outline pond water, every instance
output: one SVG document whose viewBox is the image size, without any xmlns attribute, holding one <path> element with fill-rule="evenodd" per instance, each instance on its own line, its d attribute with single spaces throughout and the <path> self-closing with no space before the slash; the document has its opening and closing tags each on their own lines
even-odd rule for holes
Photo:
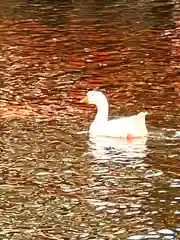
<svg viewBox="0 0 180 240">
<path fill-rule="evenodd" d="M 0 57 L 1 96 L 0 101 L 0 124 L 1 128 L 0 141 L 1 154 L 0 163 L 0 239 L 40 239 L 89 239 L 93 240 L 122 239 L 136 240 L 143 239 L 180 239 L 180 68 L 180 3 L 176 1 L 126 1 L 98 1 L 92 0 L 62 1 L 9 0 L 0 2 L 0 40 L 1 44 Z M 144 142 L 127 144 L 123 142 L 113 143 L 109 139 L 93 143 L 87 134 L 77 134 L 81 131 L 87 131 L 97 109 L 79 103 L 87 91 L 97 87 L 106 94 L 110 103 L 110 117 L 136 114 L 141 111 L 148 111 L 147 122 L 149 136 Z"/>
</svg>

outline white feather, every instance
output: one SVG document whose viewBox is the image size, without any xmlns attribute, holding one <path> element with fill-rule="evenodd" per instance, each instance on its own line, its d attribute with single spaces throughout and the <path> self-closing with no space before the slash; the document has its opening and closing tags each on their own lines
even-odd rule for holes
<svg viewBox="0 0 180 240">
<path fill-rule="evenodd" d="M 147 114 L 147 112 L 141 112 L 136 115 L 135 115 L 128 117 L 123 117 L 116 119 L 112 120 L 108 120 L 108 114 L 109 108 L 107 99 L 102 92 L 98 91 L 91 91 L 87 93 L 88 101 L 91 104 L 95 104 L 97 107 L 97 113 L 95 119 L 92 123 L 89 131 L 91 135 L 102 136 L 117 137 L 121 137 L 125 138 L 129 135 L 132 135 L 132 137 L 144 137 L 148 135 L 148 131 L 147 130 L 145 121 L 145 117 Z"/>
</svg>

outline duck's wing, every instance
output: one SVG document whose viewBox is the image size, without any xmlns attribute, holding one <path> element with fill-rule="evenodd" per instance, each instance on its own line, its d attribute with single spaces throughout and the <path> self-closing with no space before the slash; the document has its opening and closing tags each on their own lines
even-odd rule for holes
<svg viewBox="0 0 180 240">
<path fill-rule="evenodd" d="M 148 113 L 140 112 L 139 114 L 128 117 L 122 117 L 117 119 L 111 120 L 105 123 L 105 125 L 99 126 L 99 131 L 102 132 L 102 136 L 103 135 L 114 137 L 121 137 L 126 138 L 128 134 L 130 134 L 134 137 L 140 137 L 147 136 L 147 130 L 145 122 L 145 117 L 147 114 Z"/>
</svg>

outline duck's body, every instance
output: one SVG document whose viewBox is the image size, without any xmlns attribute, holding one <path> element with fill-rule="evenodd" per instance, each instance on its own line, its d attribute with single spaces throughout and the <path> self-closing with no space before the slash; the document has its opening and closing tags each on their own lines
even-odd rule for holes
<svg viewBox="0 0 180 240">
<path fill-rule="evenodd" d="M 96 122 L 98 121 L 94 120 L 90 127 L 90 131 L 89 129 L 90 134 L 95 135 L 102 136 L 121 137 L 125 138 L 138 137 L 142 137 L 147 136 L 148 133 L 147 130 L 145 123 L 145 115 L 147 114 L 142 112 L 138 114 L 133 116 L 128 117 L 124 117 L 112 120 L 101 122 Z"/>
<path fill-rule="evenodd" d="M 108 115 L 109 109 L 108 102 L 106 98 L 101 91 L 90 91 L 87 95 L 81 102 L 87 102 L 91 104 L 95 104 L 97 107 L 97 113 L 95 119 L 92 123 L 89 130 L 90 134 L 94 136 L 100 136 L 117 137 L 128 138 L 143 137 L 147 136 L 148 133 L 145 122 L 145 116 L 148 114 L 145 112 L 141 112 L 136 115 L 128 117 L 123 117 L 116 119 L 112 120 L 108 120 Z"/>
</svg>

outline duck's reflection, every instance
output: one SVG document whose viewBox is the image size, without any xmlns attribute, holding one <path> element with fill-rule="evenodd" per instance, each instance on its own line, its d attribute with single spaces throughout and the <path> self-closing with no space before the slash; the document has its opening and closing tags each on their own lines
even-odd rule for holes
<svg viewBox="0 0 180 240">
<path fill-rule="evenodd" d="M 146 145 L 147 139 L 146 137 L 142 138 L 135 138 L 130 141 L 126 139 L 121 138 L 101 137 L 90 137 L 89 140 L 89 149 L 90 151 L 96 159 L 111 159 L 118 160 L 122 162 L 126 162 L 130 160 L 134 160 L 138 159 L 139 160 L 147 156 L 147 147 Z"/>
</svg>

